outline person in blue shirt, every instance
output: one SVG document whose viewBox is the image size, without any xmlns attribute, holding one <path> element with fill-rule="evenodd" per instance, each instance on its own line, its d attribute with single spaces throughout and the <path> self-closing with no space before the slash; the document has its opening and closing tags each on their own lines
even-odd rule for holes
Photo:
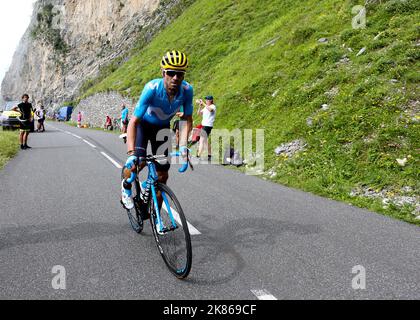
<svg viewBox="0 0 420 320">
<path fill-rule="evenodd" d="M 125 104 L 123 103 L 121 107 L 122 108 L 121 115 L 121 129 L 124 142 L 125 144 L 127 141 L 126 135 L 127 133 L 127 129 L 129 122 L 129 111 Z"/>
<path fill-rule="evenodd" d="M 127 137 L 128 157 L 125 167 L 124 174 L 125 178 L 122 182 L 122 202 L 125 208 L 129 210 L 134 209 L 134 203 L 132 197 L 131 186 L 126 180 L 130 178 L 131 172 L 135 172 L 138 158 L 147 156 L 147 147 L 150 142 L 153 155 L 164 155 L 168 157 L 171 140 L 170 125 L 171 119 L 182 111 L 182 116 L 181 120 L 186 121 L 187 125 L 180 125 L 180 149 L 183 157 L 187 158 L 187 150 L 188 136 L 192 129 L 193 99 L 194 92 L 192 86 L 184 80 L 188 65 L 188 59 L 186 55 L 179 51 L 172 51 L 166 53 L 161 62 L 162 78 L 153 80 L 147 83 L 134 110 L 133 116 L 128 124 Z M 165 164 L 158 164 L 156 167 L 160 183 L 166 184 L 169 177 L 170 161 Z M 139 164 L 141 171 L 145 166 L 145 162 Z"/>
</svg>

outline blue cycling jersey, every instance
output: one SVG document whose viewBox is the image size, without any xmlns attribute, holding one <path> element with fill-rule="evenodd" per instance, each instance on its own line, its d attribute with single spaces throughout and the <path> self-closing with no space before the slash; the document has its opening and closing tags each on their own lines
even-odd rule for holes
<svg viewBox="0 0 420 320">
<path fill-rule="evenodd" d="M 128 120 L 129 110 L 126 108 L 122 111 L 121 116 L 122 121 L 124 121 Z"/>
<path fill-rule="evenodd" d="M 134 112 L 134 116 L 154 125 L 163 126 L 168 125 L 173 117 L 182 110 L 186 116 L 191 116 L 193 112 L 193 87 L 188 82 L 183 81 L 179 91 L 172 103 L 170 102 L 165 88 L 163 79 L 156 79 L 148 83 L 145 87 Z"/>
</svg>

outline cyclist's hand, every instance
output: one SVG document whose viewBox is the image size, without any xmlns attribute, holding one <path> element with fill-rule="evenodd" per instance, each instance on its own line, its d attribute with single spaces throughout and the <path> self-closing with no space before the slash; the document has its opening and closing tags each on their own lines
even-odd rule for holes
<svg viewBox="0 0 420 320">
<path fill-rule="evenodd" d="M 134 156 L 130 156 L 127 160 L 125 166 L 128 169 L 132 170 L 136 165 L 138 161 L 138 157 Z"/>
</svg>

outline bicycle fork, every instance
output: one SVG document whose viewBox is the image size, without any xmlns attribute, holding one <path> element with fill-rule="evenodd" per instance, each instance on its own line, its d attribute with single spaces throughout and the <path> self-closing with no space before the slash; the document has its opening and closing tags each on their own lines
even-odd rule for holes
<svg viewBox="0 0 420 320">
<path fill-rule="evenodd" d="M 161 195 L 163 199 L 162 207 L 164 205 L 169 216 L 171 221 L 171 227 L 166 227 L 163 223 L 161 215 L 161 210 L 159 207 L 159 203 L 155 187 L 153 184 L 151 187 L 152 194 L 152 198 L 153 198 L 156 215 L 157 224 L 160 228 L 159 232 L 162 233 L 166 233 L 178 229 L 178 226 L 175 220 L 172 210 L 173 210 L 170 206 L 167 198 L 164 192 L 162 191 L 161 190 Z"/>
</svg>

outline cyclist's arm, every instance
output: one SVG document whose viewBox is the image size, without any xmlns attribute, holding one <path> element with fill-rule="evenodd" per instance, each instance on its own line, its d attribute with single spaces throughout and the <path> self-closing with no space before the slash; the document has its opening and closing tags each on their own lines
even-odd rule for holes
<svg viewBox="0 0 420 320">
<path fill-rule="evenodd" d="M 133 116 L 130 121 L 128 125 L 127 132 L 127 146 L 128 152 L 133 151 L 135 151 L 136 135 L 137 125 L 140 123 L 141 119 L 136 117 L 137 116 Z"/>
<path fill-rule="evenodd" d="M 144 116 L 152 100 L 154 92 L 150 85 L 151 84 L 147 84 L 144 89 L 135 109 L 127 128 L 127 144 L 128 152 L 135 151 L 136 137 L 136 133 L 137 127 L 140 123 Z"/>
<path fill-rule="evenodd" d="M 180 147 L 187 146 L 188 142 L 188 137 L 189 137 L 192 130 L 193 123 L 193 119 L 192 115 L 188 116 L 183 115 L 185 116 L 182 118 L 182 121 L 186 121 L 187 123 L 187 125 L 180 125 L 180 134 L 179 132 L 180 138 L 180 144 L 178 145 L 182 146 Z"/>
<path fill-rule="evenodd" d="M 192 130 L 193 124 L 193 116 L 192 118 L 193 110 L 193 97 L 194 93 L 192 87 L 190 87 L 188 91 L 186 93 L 186 98 L 184 104 L 184 115 L 181 119 L 184 121 L 187 121 L 187 126 L 180 126 L 180 147 L 187 146 L 188 142 L 188 138 Z"/>
<path fill-rule="evenodd" d="M 154 88 L 153 84 L 149 83 L 145 87 L 137 104 L 134 111 L 133 116 L 134 117 L 138 118 L 141 120 L 144 116 L 149 106 L 151 105 L 153 97 L 155 90 L 154 92 L 155 86 Z"/>
</svg>

